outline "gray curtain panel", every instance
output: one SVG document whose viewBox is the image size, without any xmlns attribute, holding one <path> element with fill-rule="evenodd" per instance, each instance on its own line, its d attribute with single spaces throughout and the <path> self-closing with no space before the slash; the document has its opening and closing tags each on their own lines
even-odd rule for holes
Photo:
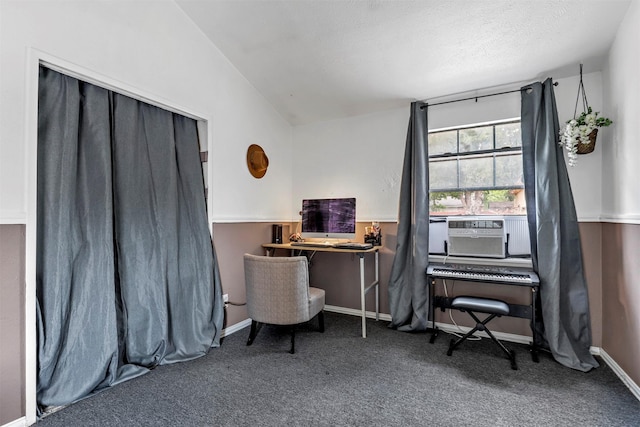
<svg viewBox="0 0 640 427">
<path fill-rule="evenodd" d="M 591 332 L 588 295 L 586 281 L 584 277 L 580 235 L 575 207 L 562 149 L 559 145 L 559 125 L 552 80 L 548 79 L 543 83 L 537 82 L 522 89 L 521 116 L 524 176 L 531 241 L 533 266 L 540 278 L 540 306 L 542 314 L 541 324 L 535 326 L 542 332 L 545 341 L 542 345 L 548 347 L 556 360 L 563 365 L 586 372 L 599 365 L 589 351 L 591 344 Z"/>
<path fill-rule="evenodd" d="M 420 109 L 427 104 L 414 101 L 411 106 L 401 183 L 396 253 L 393 261 L 388 288 L 390 310 L 392 318 L 390 326 L 403 331 L 419 331 L 427 329 L 429 310 L 429 294 L 426 275 L 426 268 L 428 264 L 429 250 L 429 167 L 427 136 L 428 132 L 426 108 Z"/>
<path fill-rule="evenodd" d="M 223 311 L 219 273 L 207 222 L 196 125 L 195 121 L 41 67 L 39 87 L 37 279 L 38 361 L 37 398 L 40 409 L 71 403 L 92 393 L 144 373 L 158 365 L 187 360 L 204 355 L 210 347 L 219 345 Z"/>
</svg>

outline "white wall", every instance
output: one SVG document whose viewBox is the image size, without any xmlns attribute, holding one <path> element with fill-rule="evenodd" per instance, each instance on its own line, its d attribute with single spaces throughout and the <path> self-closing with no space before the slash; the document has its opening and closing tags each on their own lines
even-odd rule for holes
<svg viewBox="0 0 640 427">
<path fill-rule="evenodd" d="M 602 180 L 603 176 L 602 159 L 603 148 L 610 144 L 611 138 L 611 127 L 599 128 L 595 149 L 592 153 L 578 156 L 577 164 L 573 167 L 567 166 L 579 221 L 599 221 L 602 213 Z M 555 88 L 555 92 L 561 132 L 566 121 L 573 118 L 578 90 L 579 75 L 570 78 L 558 79 L 559 85 Z M 596 72 L 583 74 L 583 82 L 590 106 L 602 116 L 615 120 L 610 111 L 603 106 L 602 72 Z M 582 111 L 581 100 L 578 106 L 578 114 Z M 579 67 L 576 63 L 576 72 L 579 73 Z"/>
<path fill-rule="evenodd" d="M 291 128 L 205 37 L 172 1 L 40 1 L 0 0 L 0 223 L 26 224 L 25 294 L 25 367 L 26 423 L 35 423 L 36 364 L 35 335 L 35 267 L 37 92 L 38 61 L 42 59 L 126 92 L 198 117 L 207 121 L 209 201 L 209 222 L 271 221 L 289 218 L 291 210 Z M 269 156 L 270 166 L 265 177 L 258 181 L 250 175 L 246 166 L 246 149 L 252 143 L 260 144 Z"/>
<path fill-rule="evenodd" d="M 28 150 L 29 120 L 35 113 L 28 90 L 35 77 L 29 61 L 41 52 L 60 61 L 153 99 L 198 115 L 210 121 L 209 173 L 211 206 L 210 221 L 270 220 L 288 218 L 291 207 L 291 128 L 219 52 L 172 1 L 108 2 L 84 1 L 24 1 L 2 0 L 0 4 L 1 34 L 0 67 L 1 113 L 0 141 L 0 221 L 21 223 L 26 220 L 29 200 L 28 180 L 33 178 L 35 162 Z M 265 178 L 257 180 L 248 173 L 246 165 L 246 148 L 253 143 L 261 145 L 269 156 L 270 166 Z"/>
<path fill-rule="evenodd" d="M 609 53 L 608 65 L 604 72 L 605 104 L 615 123 L 611 128 L 610 141 L 603 149 L 603 217 L 608 220 L 627 222 L 640 223 L 640 150 L 640 138 L 637 133 L 640 116 L 640 2 L 632 2 Z"/>
<path fill-rule="evenodd" d="M 357 197 L 357 221 L 395 221 L 397 217 L 399 190 L 409 112 L 409 107 L 397 109 L 357 117 L 295 127 L 293 133 L 293 177 L 293 205 L 292 218 L 297 219 L 303 198 Z"/>
<path fill-rule="evenodd" d="M 294 166 L 293 201 L 294 217 L 299 209 L 297 205 L 303 198 L 320 197 L 356 196 L 358 221 L 396 221 L 397 216 L 400 181 L 409 115 L 409 101 L 407 107 L 368 115 L 294 127 L 293 135 Z M 499 96 L 430 107 L 428 114 L 429 129 L 435 129 L 520 117 L 520 93 L 513 93 Z M 607 144 L 611 136 L 606 127 L 599 132 L 595 153 L 580 156 L 577 165 L 569 170 L 578 216 L 581 221 L 598 220 L 601 210 L 601 170 L 602 146 Z M 558 112 L 561 125 L 573 117 L 579 77 L 556 79 L 559 84 L 555 89 Z M 602 111 L 602 80 L 600 72 L 584 74 L 584 83 L 590 105 L 597 111 Z M 431 103 L 511 90 L 520 87 L 508 87 L 468 94 L 458 94 L 449 98 L 428 101 Z M 532 70 L 532 74 L 538 74 L 540 70 Z M 575 71 L 579 74 L 579 63 Z"/>
</svg>

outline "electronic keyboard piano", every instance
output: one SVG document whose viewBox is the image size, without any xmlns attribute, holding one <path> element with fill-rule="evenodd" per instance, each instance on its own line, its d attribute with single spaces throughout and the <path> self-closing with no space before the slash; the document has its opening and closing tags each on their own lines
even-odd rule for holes
<svg viewBox="0 0 640 427">
<path fill-rule="evenodd" d="M 433 278 L 460 280 L 500 284 L 508 284 L 530 286 L 535 286 L 539 285 L 539 280 L 538 276 L 533 270 L 521 268 L 512 268 L 492 266 L 485 266 L 461 264 L 430 264 L 427 268 L 426 274 Z"/>
</svg>

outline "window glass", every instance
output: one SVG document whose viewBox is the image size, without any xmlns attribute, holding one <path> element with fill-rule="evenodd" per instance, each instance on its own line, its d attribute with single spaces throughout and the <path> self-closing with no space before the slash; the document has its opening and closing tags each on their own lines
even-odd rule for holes
<svg viewBox="0 0 640 427">
<path fill-rule="evenodd" d="M 522 162 L 522 158 L 521 154 L 513 154 L 515 155 L 496 156 L 495 161 L 495 187 L 515 187 L 522 186 L 523 182 Z"/>
<path fill-rule="evenodd" d="M 474 128 L 460 129 L 459 133 L 460 141 L 460 152 L 469 152 L 487 150 L 493 149 L 493 126 L 488 126 L 486 127 L 478 127 Z"/>
<path fill-rule="evenodd" d="M 460 169 L 460 189 L 484 188 L 493 187 L 493 157 L 480 157 L 478 158 L 462 159 L 459 161 Z"/>
<path fill-rule="evenodd" d="M 442 160 L 430 163 L 429 168 L 430 187 L 442 190 L 443 189 L 455 189 L 458 187 L 457 161 L 455 158 L 450 160 Z"/>
<path fill-rule="evenodd" d="M 447 131 L 431 133 L 428 137 L 429 141 L 429 154 L 433 155 L 449 153 L 457 153 L 457 130 L 453 130 L 451 131 Z"/>
<path fill-rule="evenodd" d="M 526 214 L 522 166 L 522 149 L 520 125 L 519 120 L 488 125 L 467 127 L 429 133 L 429 147 L 430 211 L 432 215 L 503 215 Z"/>
<path fill-rule="evenodd" d="M 521 130 L 520 123 L 518 122 L 516 123 L 512 123 L 497 125 L 495 127 L 495 134 L 496 148 L 498 149 L 508 147 L 521 147 Z"/>
</svg>

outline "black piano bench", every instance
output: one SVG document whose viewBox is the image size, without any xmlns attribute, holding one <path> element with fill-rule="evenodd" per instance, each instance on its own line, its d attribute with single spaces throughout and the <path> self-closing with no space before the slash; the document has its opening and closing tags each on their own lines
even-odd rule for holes
<svg viewBox="0 0 640 427">
<path fill-rule="evenodd" d="M 446 355 L 451 356 L 455 348 L 477 331 L 485 331 L 492 341 L 498 345 L 506 354 L 511 363 L 512 370 L 518 370 L 515 358 L 515 353 L 511 350 L 507 349 L 491 332 L 486 326 L 493 318 L 509 314 L 509 305 L 503 301 L 499 300 L 467 296 L 458 296 L 453 299 L 451 303 L 451 307 L 467 313 L 471 316 L 477 325 L 463 336 L 456 340 L 452 339 Z M 475 312 L 489 314 L 482 322 L 476 315 Z"/>
</svg>

